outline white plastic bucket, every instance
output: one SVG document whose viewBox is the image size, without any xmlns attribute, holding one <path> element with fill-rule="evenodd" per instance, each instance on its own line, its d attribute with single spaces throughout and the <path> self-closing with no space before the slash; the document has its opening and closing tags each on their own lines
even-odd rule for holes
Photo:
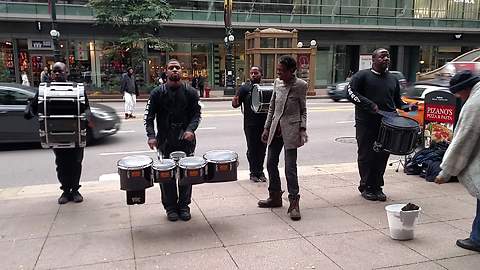
<svg viewBox="0 0 480 270">
<path fill-rule="evenodd" d="M 409 240 L 414 238 L 414 227 L 417 222 L 418 218 L 421 208 L 417 210 L 409 211 L 400 211 L 406 204 L 394 204 L 392 205 L 387 205 L 385 208 L 387 215 L 389 225 L 390 233 L 391 238 L 397 240 Z"/>
</svg>

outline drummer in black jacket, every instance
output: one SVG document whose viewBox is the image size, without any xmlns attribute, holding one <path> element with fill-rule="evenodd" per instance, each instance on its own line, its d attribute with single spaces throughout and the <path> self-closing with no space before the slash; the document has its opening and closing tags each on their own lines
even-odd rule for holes
<svg viewBox="0 0 480 270">
<path fill-rule="evenodd" d="M 267 180 L 263 171 L 264 169 L 263 165 L 266 152 L 266 145 L 261 141 L 261 137 L 266 119 L 268 113 L 258 113 L 252 110 L 252 92 L 254 84 L 260 84 L 263 75 L 262 68 L 253 65 L 250 70 L 250 80 L 241 86 L 232 100 L 232 107 L 237 108 L 243 105 L 244 123 L 243 123 L 247 144 L 247 158 L 249 163 L 250 175 L 250 180 L 254 182 L 265 182 Z"/>
<path fill-rule="evenodd" d="M 382 188 L 384 184 L 384 174 L 389 156 L 387 152 L 382 151 L 378 152 L 374 151 L 373 147 L 379 133 L 382 117 L 379 113 L 380 111 L 393 112 L 398 108 L 409 111 L 410 107 L 401 100 L 399 82 L 388 70 L 390 62 L 390 56 L 388 50 L 380 48 L 374 51 L 372 55 L 372 68 L 359 71 L 352 78 L 347 88 L 348 93 L 347 97 L 351 102 L 355 104 L 355 118 L 356 136 L 358 148 L 358 167 L 361 180 L 358 188 L 364 198 L 368 200 L 377 201 L 386 201 L 386 196 L 383 192 Z"/>
<path fill-rule="evenodd" d="M 177 60 L 171 59 L 167 65 L 167 83 L 156 88 L 151 92 L 149 100 L 146 107 L 144 118 L 144 122 L 148 139 L 148 144 L 151 149 L 158 148 L 166 159 L 172 151 L 182 151 L 190 156 L 194 153 L 196 142 L 194 133 L 200 122 L 201 112 L 201 108 L 199 104 L 199 98 L 196 90 L 181 82 L 181 74 L 182 72 L 180 64 Z M 191 219 L 189 204 L 191 203 L 192 185 L 179 185 L 177 194 L 177 183 L 160 183 L 162 203 L 167 213 L 168 220 L 175 221 L 179 218 L 186 221 Z M 157 130 L 157 134 L 154 128 L 154 120 L 156 120 Z"/>
</svg>

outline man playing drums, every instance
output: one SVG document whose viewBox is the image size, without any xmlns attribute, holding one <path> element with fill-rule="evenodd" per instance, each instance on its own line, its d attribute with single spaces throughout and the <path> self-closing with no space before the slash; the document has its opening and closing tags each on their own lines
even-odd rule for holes
<svg viewBox="0 0 480 270">
<path fill-rule="evenodd" d="M 152 91 L 146 107 L 144 118 L 144 122 L 148 139 L 148 144 L 151 149 L 158 148 L 166 159 L 173 151 L 182 151 L 189 155 L 193 155 L 195 148 L 196 142 L 194 133 L 200 123 L 201 113 L 201 108 L 199 104 L 199 98 L 196 90 L 181 82 L 181 76 L 182 70 L 179 62 L 172 58 L 167 65 L 167 82 Z M 175 221 L 179 218 L 186 221 L 191 219 L 189 204 L 191 203 L 192 186 L 189 184 L 179 185 L 177 194 L 177 184 L 174 182 L 160 184 L 162 200 L 162 203 L 166 211 L 168 220 Z M 154 124 L 156 119 L 157 133 L 155 133 Z"/>
<path fill-rule="evenodd" d="M 361 179 L 360 184 L 358 188 L 364 198 L 368 200 L 377 201 L 386 201 L 386 196 L 383 192 L 382 188 L 384 181 L 383 177 L 389 156 L 389 153 L 382 151 L 377 152 L 373 150 L 374 143 L 378 136 L 382 117 L 379 113 L 379 111 L 395 112 L 397 107 L 406 111 L 410 110 L 409 106 L 402 101 L 400 97 L 400 88 L 398 80 L 388 71 L 390 60 L 389 52 L 386 49 L 380 48 L 374 51 L 372 55 L 372 68 L 359 71 L 352 78 L 348 86 L 348 93 L 347 97 L 355 106 L 355 118 L 356 136 L 358 147 L 358 166 Z"/>
<path fill-rule="evenodd" d="M 240 88 L 232 100 L 232 107 L 237 108 L 243 105 L 244 123 L 244 131 L 247 143 L 247 157 L 249 164 L 250 176 L 250 180 L 254 182 L 266 182 L 266 178 L 263 171 L 263 166 L 266 150 L 266 145 L 261 140 L 261 135 L 263 131 L 263 128 L 267 115 L 266 113 L 258 113 L 252 110 L 252 95 L 253 85 L 261 83 L 262 75 L 262 69 L 254 65 L 250 70 L 250 80 L 240 87 Z"/>
</svg>

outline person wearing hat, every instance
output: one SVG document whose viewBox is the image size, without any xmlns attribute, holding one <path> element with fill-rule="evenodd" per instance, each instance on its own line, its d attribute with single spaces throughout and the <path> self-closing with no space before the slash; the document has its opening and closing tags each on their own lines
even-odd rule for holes
<svg viewBox="0 0 480 270">
<path fill-rule="evenodd" d="M 464 102 L 454 134 L 453 139 L 444 156 L 440 166 L 442 170 L 434 181 L 439 184 L 447 182 L 451 176 L 456 176 L 465 187 L 471 195 L 477 199 L 477 205 L 476 216 L 473 222 L 472 231 L 469 238 L 456 241 L 457 246 L 470 250 L 480 252 L 480 119 L 480 77 L 474 74 L 470 71 L 466 70 L 458 73 L 451 79 L 449 90 Z"/>
</svg>

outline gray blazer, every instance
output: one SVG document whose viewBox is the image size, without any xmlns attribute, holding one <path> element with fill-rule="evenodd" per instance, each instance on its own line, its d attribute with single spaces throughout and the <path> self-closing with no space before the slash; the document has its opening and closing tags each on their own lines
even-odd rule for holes
<svg viewBox="0 0 480 270">
<path fill-rule="evenodd" d="M 281 80 L 277 78 L 274 83 L 274 88 L 267 117 L 264 128 L 269 130 L 269 135 L 267 145 L 270 145 L 274 137 L 278 125 L 280 125 L 282 135 L 285 149 L 294 149 L 302 146 L 303 142 L 300 135 L 300 129 L 302 128 L 306 129 L 306 122 L 307 118 L 306 103 L 307 83 L 303 80 L 295 77 L 290 84 L 286 84 Z"/>
</svg>

